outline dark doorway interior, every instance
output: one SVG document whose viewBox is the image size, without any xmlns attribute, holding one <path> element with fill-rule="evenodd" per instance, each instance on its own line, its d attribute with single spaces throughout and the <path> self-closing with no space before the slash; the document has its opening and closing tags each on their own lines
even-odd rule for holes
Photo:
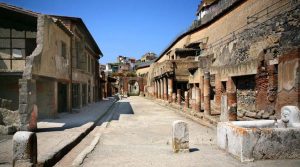
<svg viewBox="0 0 300 167">
<path fill-rule="evenodd" d="M 58 113 L 65 112 L 67 112 L 67 85 L 62 83 L 58 83 Z"/>
</svg>

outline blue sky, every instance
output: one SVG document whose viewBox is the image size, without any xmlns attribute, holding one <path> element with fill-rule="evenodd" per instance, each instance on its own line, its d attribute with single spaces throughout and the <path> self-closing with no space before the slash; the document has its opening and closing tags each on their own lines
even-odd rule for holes
<svg viewBox="0 0 300 167">
<path fill-rule="evenodd" d="M 100 61 L 101 64 L 116 61 L 116 56 L 121 55 L 131 57 L 139 58 L 145 53 L 151 51 L 159 55 L 171 41 L 178 35 L 186 30 L 196 18 L 195 13 L 200 0 L 0 0 L 2 2 L 25 8 L 30 10 L 47 14 L 63 15 L 70 16 L 81 17 L 84 21 L 105 56 Z"/>
</svg>

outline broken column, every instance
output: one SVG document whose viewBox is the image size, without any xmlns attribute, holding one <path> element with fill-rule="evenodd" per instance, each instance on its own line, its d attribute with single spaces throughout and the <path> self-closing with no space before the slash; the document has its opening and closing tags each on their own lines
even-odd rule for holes
<svg viewBox="0 0 300 167">
<path fill-rule="evenodd" d="M 172 100 L 173 88 L 173 79 L 172 78 L 168 78 L 168 100 L 171 104 Z"/>
<path fill-rule="evenodd" d="M 204 75 L 204 114 L 209 115 L 211 115 L 210 104 L 210 74 L 209 72 L 205 72 Z"/>
<path fill-rule="evenodd" d="M 181 104 L 181 90 L 179 89 L 177 89 L 177 102 L 180 107 Z"/>
<path fill-rule="evenodd" d="M 224 113 L 229 115 L 225 116 L 228 118 L 228 121 L 233 121 L 237 120 L 237 99 L 236 90 L 236 86 L 232 78 L 233 77 L 228 77 L 228 80 L 226 84 L 227 90 L 226 89 L 227 99 L 227 113 Z"/>
<path fill-rule="evenodd" d="M 174 153 L 183 152 L 189 152 L 189 132 L 187 123 L 183 121 L 179 120 L 175 121 L 174 120 L 172 127 L 172 145 L 173 151 Z"/>
<path fill-rule="evenodd" d="M 201 90 L 198 88 L 196 88 L 195 97 L 196 95 L 195 100 L 195 110 L 194 111 L 196 112 L 200 112 L 201 110 Z"/>
<path fill-rule="evenodd" d="M 185 98 L 185 107 L 184 105 L 185 110 L 186 112 L 189 107 L 189 92 L 187 91 L 184 92 Z"/>
<path fill-rule="evenodd" d="M 16 167 L 20 166 L 25 167 L 29 167 L 33 166 L 37 164 L 37 138 L 35 132 L 19 131 L 13 136 L 13 166 Z"/>
</svg>

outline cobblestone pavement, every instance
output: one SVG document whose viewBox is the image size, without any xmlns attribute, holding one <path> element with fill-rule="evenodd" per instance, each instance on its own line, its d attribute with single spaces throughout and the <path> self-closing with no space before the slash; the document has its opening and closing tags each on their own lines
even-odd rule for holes
<svg viewBox="0 0 300 167">
<path fill-rule="evenodd" d="M 114 121 L 111 121 L 108 127 L 103 131 L 99 142 L 91 153 L 87 156 L 82 165 L 87 167 L 94 166 L 126 166 L 130 167 L 151 166 L 157 167 L 162 166 L 179 166 L 177 167 L 193 166 L 197 167 L 202 166 L 210 166 L 214 167 L 219 166 L 237 166 L 235 167 L 245 166 L 249 167 L 254 166 L 263 166 L 267 167 L 280 166 L 300 166 L 300 160 L 275 160 L 257 161 L 250 163 L 241 163 L 236 159 L 227 153 L 219 149 L 216 145 L 216 131 L 198 124 L 177 114 L 173 111 L 141 97 L 131 97 L 119 101 L 119 106 L 115 108 Z M 173 154 L 171 146 L 171 127 L 173 120 L 183 120 L 188 123 L 190 131 L 190 143 L 191 153 L 185 153 Z"/>
</svg>

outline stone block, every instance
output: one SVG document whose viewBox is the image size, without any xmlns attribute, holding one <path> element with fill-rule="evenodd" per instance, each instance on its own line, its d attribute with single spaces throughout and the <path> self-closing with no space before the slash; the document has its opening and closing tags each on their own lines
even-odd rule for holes
<svg viewBox="0 0 300 167">
<path fill-rule="evenodd" d="M 14 167 L 21 166 L 34 166 L 36 163 L 37 165 L 37 138 L 35 133 L 31 132 L 23 131 L 18 131 L 13 137 L 13 165 Z"/>
<path fill-rule="evenodd" d="M 183 121 L 179 120 L 175 121 L 174 120 L 172 127 L 172 143 L 173 151 L 174 153 L 181 152 L 189 152 L 189 132 L 187 123 Z"/>
<path fill-rule="evenodd" d="M 255 112 L 247 111 L 245 114 L 245 116 L 253 118 L 255 118 L 257 113 Z"/>
</svg>

